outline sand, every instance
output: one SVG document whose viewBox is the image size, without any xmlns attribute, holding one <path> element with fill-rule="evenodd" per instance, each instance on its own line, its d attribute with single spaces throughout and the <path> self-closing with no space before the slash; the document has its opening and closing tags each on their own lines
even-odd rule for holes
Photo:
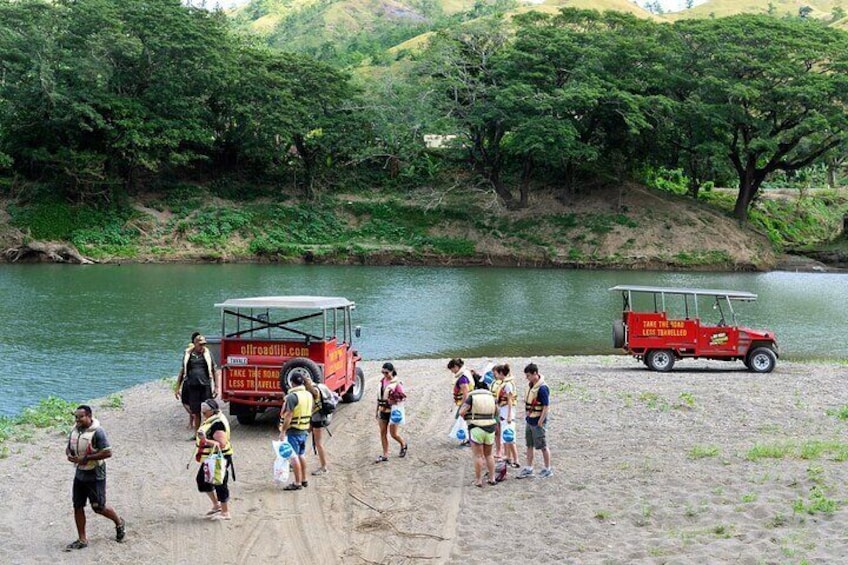
<svg viewBox="0 0 848 565">
<path fill-rule="evenodd" d="M 406 436 L 410 445 L 408 458 L 400 459 L 394 444 L 389 463 L 372 464 L 380 449 L 373 409 L 379 362 L 364 363 L 367 381 L 365 399 L 339 408 L 328 439 L 330 474 L 311 478 L 308 489 L 283 493 L 270 479 L 276 414 L 250 427 L 232 423 L 238 481 L 232 484 L 232 522 L 210 522 L 201 517 L 210 504 L 195 488 L 187 419 L 165 382 L 151 382 L 123 392 L 123 408 L 104 408 L 92 402 L 115 450 L 108 464 L 108 499 L 129 524 L 125 544 L 115 543 L 113 523 L 89 512 L 89 548 L 71 553 L 61 551 L 75 536 L 70 498 L 73 469 L 63 456 L 64 433 L 40 432 L 28 443 L 10 443 L 12 455 L 1 461 L 0 563 L 454 563 L 476 564 L 532 560 L 538 563 L 839 563 L 848 555 L 847 466 L 846 422 L 833 414 L 846 404 L 845 365 L 781 363 L 772 375 L 754 375 L 734 364 L 700 361 L 679 362 L 673 374 L 654 374 L 628 357 L 554 357 L 536 359 L 552 390 L 554 400 L 548 433 L 556 474 L 548 479 L 517 480 L 513 471 L 503 484 L 474 488 L 471 454 L 447 438 L 452 413 L 451 380 L 443 359 L 395 362 L 408 393 Z M 508 359 L 526 391 L 521 370 L 528 359 Z M 757 457 L 770 449 L 777 457 Z"/>
</svg>

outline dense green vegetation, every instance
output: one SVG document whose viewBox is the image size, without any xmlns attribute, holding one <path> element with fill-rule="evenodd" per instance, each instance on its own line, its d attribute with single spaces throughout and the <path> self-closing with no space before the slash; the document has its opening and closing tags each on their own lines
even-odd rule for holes
<svg viewBox="0 0 848 565">
<path fill-rule="evenodd" d="M 533 11 L 507 19 L 498 15 L 516 5 L 505 0 L 448 13 L 438 3 L 422 2 L 416 8 L 424 18 L 405 27 L 362 29 L 331 45 L 317 32 L 291 36 L 333 3 L 317 2 L 279 16 L 293 25 L 276 27 L 268 46 L 242 33 L 224 14 L 184 6 L 177 0 L 0 0 L 0 191 L 15 202 L 8 208 L 14 223 L 35 238 L 68 240 L 91 253 L 133 256 L 139 236 L 163 228 L 201 247 L 220 248 L 234 238 L 246 239 L 251 253 L 273 256 L 297 254 L 308 244 L 355 255 L 358 245 L 373 243 L 404 245 L 423 252 L 468 255 L 475 247 L 467 239 L 436 233 L 431 217 L 443 218 L 454 208 L 433 203 L 431 215 L 403 203 L 407 195 L 423 186 L 470 195 L 491 189 L 508 211 L 525 208 L 534 190 L 554 190 L 564 200 L 577 201 L 593 190 L 634 180 L 674 191 L 719 204 L 741 220 L 749 219 L 781 247 L 829 239 L 838 223 L 809 220 L 845 208 L 837 193 L 807 198 L 790 210 L 759 198 L 766 186 L 799 182 L 815 170 L 833 188 L 844 183 L 848 133 L 848 34 L 814 18 L 745 15 L 661 23 L 622 13 L 566 9 L 554 15 Z M 576 215 L 552 219 L 554 238 L 584 237 L 613 223 L 638 221 L 624 214 L 604 220 Z M 142 194 L 152 194 L 172 218 L 165 228 L 153 226 L 128 203 Z M 388 47 L 426 29 L 435 32 L 421 50 L 389 56 Z M 384 191 L 383 203 L 341 205 L 340 193 Z M 253 2 L 243 15 L 267 16 L 276 8 L 272 2 Z M 504 233 L 476 217 L 462 219 L 484 234 Z M 205 206 L 209 196 L 241 202 L 235 209 Z M 442 135 L 442 147 L 426 149 L 424 134 Z M 717 199 L 713 186 L 736 187 L 729 206 L 726 191 Z M 679 261 L 707 261 L 714 257 L 688 254 Z M 571 221 L 580 224 L 582 236 L 569 232 Z M 379 65 L 353 69 L 360 61 Z"/>
</svg>

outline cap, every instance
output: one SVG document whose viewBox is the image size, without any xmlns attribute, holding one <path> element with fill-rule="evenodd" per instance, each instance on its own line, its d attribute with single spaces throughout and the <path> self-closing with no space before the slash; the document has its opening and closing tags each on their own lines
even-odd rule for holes
<svg viewBox="0 0 848 565">
<path fill-rule="evenodd" d="M 195 341 L 196 344 L 206 344 L 207 342 L 206 338 L 202 335 L 198 335 Z"/>
</svg>

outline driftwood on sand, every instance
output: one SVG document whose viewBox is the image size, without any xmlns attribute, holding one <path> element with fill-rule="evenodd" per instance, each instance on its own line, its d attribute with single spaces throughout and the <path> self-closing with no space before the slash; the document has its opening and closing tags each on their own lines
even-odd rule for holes
<svg viewBox="0 0 848 565">
<path fill-rule="evenodd" d="M 64 243 L 36 241 L 28 241 L 7 249 L 3 253 L 6 260 L 12 263 L 23 261 L 46 262 L 86 264 L 92 264 L 95 262 L 80 254 L 79 251 L 72 246 Z"/>
</svg>

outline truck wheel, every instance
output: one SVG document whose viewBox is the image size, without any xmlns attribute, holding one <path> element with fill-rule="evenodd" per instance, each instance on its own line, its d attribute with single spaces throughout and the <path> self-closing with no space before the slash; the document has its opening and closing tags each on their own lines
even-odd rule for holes
<svg viewBox="0 0 848 565">
<path fill-rule="evenodd" d="M 777 358 L 773 350 L 767 347 L 757 347 L 748 354 L 746 364 L 752 372 L 759 373 L 770 373 L 776 367 Z"/>
<path fill-rule="evenodd" d="M 360 367 L 355 367 L 355 377 L 353 385 L 350 388 L 342 397 L 342 402 L 349 403 L 360 401 L 364 393 L 364 373 Z"/>
<path fill-rule="evenodd" d="M 237 414 L 236 418 L 240 425 L 250 426 L 254 424 L 256 419 L 256 412 L 253 410 L 247 410 L 249 411 L 244 411 Z"/>
<path fill-rule="evenodd" d="M 308 377 L 316 384 L 324 382 L 321 371 L 317 364 L 308 358 L 299 357 L 293 358 L 284 363 L 280 371 L 280 387 L 283 392 L 287 392 L 291 386 L 291 376 L 298 374 L 305 378 Z"/>
<path fill-rule="evenodd" d="M 650 350 L 646 356 L 646 363 L 649 368 L 655 371 L 662 372 L 667 372 L 671 370 L 674 364 L 674 356 L 671 350 Z"/>
<path fill-rule="evenodd" d="M 625 344 L 625 328 L 623 320 L 615 320 L 613 323 L 613 348 L 623 348 Z"/>
</svg>

